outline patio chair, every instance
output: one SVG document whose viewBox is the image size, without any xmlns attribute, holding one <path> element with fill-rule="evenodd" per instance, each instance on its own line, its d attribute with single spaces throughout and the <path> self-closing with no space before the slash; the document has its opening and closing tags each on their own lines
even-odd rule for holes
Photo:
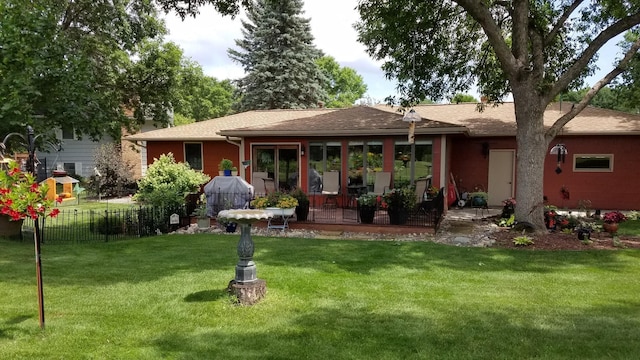
<svg viewBox="0 0 640 360">
<path fill-rule="evenodd" d="M 338 202 L 337 199 L 340 192 L 340 183 L 339 181 L 340 173 L 336 171 L 330 171 L 322 174 L 322 194 L 325 195 L 325 200 L 323 206 L 327 206 L 331 204 L 335 205 L 337 207 Z"/>
<path fill-rule="evenodd" d="M 386 193 L 386 191 L 390 189 L 391 179 L 391 172 L 377 172 L 375 175 L 375 179 L 373 191 L 369 193 L 380 196 Z"/>
<path fill-rule="evenodd" d="M 265 193 L 268 194 L 275 192 L 276 192 L 275 180 L 270 178 L 263 178 L 263 182 L 265 190 Z"/>
<path fill-rule="evenodd" d="M 252 179 L 251 183 L 254 187 L 254 194 L 257 196 L 265 195 L 266 191 L 265 184 L 263 179 L 268 178 L 268 173 L 266 172 L 253 172 L 252 175 Z"/>
</svg>

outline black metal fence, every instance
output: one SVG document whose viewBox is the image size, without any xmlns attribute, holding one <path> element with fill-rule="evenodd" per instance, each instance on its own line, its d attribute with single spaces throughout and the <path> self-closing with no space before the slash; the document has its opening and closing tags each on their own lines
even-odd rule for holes
<svg viewBox="0 0 640 360">
<path fill-rule="evenodd" d="M 194 203 L 176 208 L 166 208 L 147 206 L 132 207 L 124 209 L 90 210 L 61 209 L 57 217 L 41 219 L 41 238 L 44 244 L 68 244 L 115 241 L 135 237 L 143 237 L 166 233 L 190 224 Z M 295 218 L 299 222 L 332 223 L 361 223 L 360 208 L 352 199 L 327 199 L 325 195 L 310 194 L 308 214 L 305 219 Z M 442 196 L 429 202 L 425 202 L 407 212 L 403 218 L 401 224 L 391 221 L 388 210 L 381 206 L 376 209 L 371 225 L 380 226 L 437 227 L 442 216 L 444 203 Z M 26 219 L 23 225 L 23 239 L 32 238 L 34 226 L 32 219 Z M 234 198 L 237 194 L 225 194 L 230 198 Z M 248 201 L 239 207 L 250 206 Z M 216 213 L 224 207 L 215 207 Z M 240 206 L 230 206 L 235 209 Z"/>
<path fill-rule="evenodd" d="M 373 217 L 373 221 L 368 223 L 373 225 L 390 226 L 402 225 L 412 227 L 430 227 L 437 228 L 441 219 L 444 209 L 444 199 L 440 197 L 419 203 L 412 209 L 408 209 L 405 214 L 401 216 L 400 223 L 397 222 L 397 218 L 389 215 L 389 210 L 382 205 L 378 206 Z M 321 223 L 362 223 L 360 206 L 352 199 L 345 197 L 337 200 L 333 199 L 328 200 L 325 195 L 309 195 L 310 202 L 309 209 L 309 214 L 306 221 Z"/>
<path fill-rule="evenodd" d="M 190 220 L 185 207 L 173 208 L 165 208 L 146 206 L 141 206 L 124 209 L 92 210 L 70 210 L 62 209 L 56 218 L 48 218 L 41 219 L 41 239 L 44 244 L 66 244 L 113 241 L 129 238 L 151 236 L 168 232 L 173 229 L 188 225 Z M 34 228 L 33 220 L 27 218 L 23 224 L 22 239 L 28 239 L 33 234 Z M 172 223 L 172 214 L 177 214 Z"/>
</svg>

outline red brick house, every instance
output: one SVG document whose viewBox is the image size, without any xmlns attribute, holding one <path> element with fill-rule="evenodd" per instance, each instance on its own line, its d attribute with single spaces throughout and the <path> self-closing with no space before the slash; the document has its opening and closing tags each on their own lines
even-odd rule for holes
<svg viewBox="0 0 640 360">
<path fill-rule="evenodd" d="M 393 186 L 401 186 L 421 177 L 431 176 L 433 184 L 438 187 L 448 185 L 453 177 L 461 191 L 485 190 L 489 195 L 489 205 L 500 205 L 503 200 L 515 194 L 515 159 L 517 154 L 513 103 L 507 103 L 497 107 L 488 106 L 481 113 L 476 110 L 477 104 L 420 105 L 414 108 L 423 120 L 415 124 L 415 143 L 408 142 L 408 124 L 397 110 L 386 106 L 331 109 L 251 111 L 198 123 L 129 136 L 125 140 L 146 141 L 149 164 L 162 153 L 172 152 L 178 161 L 186 161 L 214 177 L 218 172 L 217 165 L 222 157 L 231 158 L 241 170 L 240 162 L 246 160 L 249 166 L 239 174 L 251 182 L 253 172 L 266 173 L 283 190 L 299 187 L 308 192 L 314 192 L 316 178 L 326 171 L 339 171 L 342 194 L 347 194 L 349 185 L 360 184 L 371 189 L 377 172 L 391 172 Z M 561 173 L 556 173 L 557 155 L 549 155 L 545 163 L 544 186 L 549 203 L 560 207 L 575 208 L 589 200 L 593 209 L 640 209 L 640 189 L 630 186 L 640 175 L 638 146 L 640 142 L 640 116 L 608 110 L 589 107 L 568 124 L 552 145 L 564 144 L 567 150 Z M 570 108 L 570 103 L 551 105 L 545 114 L 545 122 L 548 126 Z"/>
</svg>

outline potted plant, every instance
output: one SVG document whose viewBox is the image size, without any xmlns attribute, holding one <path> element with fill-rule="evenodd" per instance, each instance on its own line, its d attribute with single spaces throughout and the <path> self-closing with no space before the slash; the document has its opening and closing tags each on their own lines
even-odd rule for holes
<svg viewBox="0 0 640 360">
<path fill-rule="evenodd" d="M 609 233 L 613 234 L 617 233 L 618 229 L 618 224 L 627 220 L 627 218 L 624 214 L 619 211 L 613 211 L 603 214 L 603 229 Z"/>
<path fill-rule="evenodd" d="M 486 207 L 488 203 L 488 195 L 486 192 L 482 191 L 476 191 L 468 194 L 471 200 L 471 206 L 474 207 Z"/>
<path fill-rule="evenodd" d="M 295 211 L 296 206 L 298 206 L 298 200 L 291 195 L 280 192 L 273 192 L 265 196 L 256 197 L 250 204 L 253 208 L 270 210 L 275 216 L 291 216 Z"/>
<path fill-rule="evenodd" d="M 222 175 L 227 176 L 231 176 L 231 173 L 234 166 L 232 160 L 224 158 L 220 161 L 220 162 L 218 166 L 220 171 L 222 172 Z"/>
<path fill-rule="evenodd" d="M 238 176 L 238 168 L 235 166 L 234 165 L 231 169 L 231 175 L 236 176 Z"/>
<path fill-rule="evenodd" d="M 363 194 L 357 198 L 360 219 L 361 223 L 372 224 L 375 217 L 375 213 L 378 205 L 378 196 L 374 194 Z"/>
<path fill-rule="evenodd" d="M 306 193 L 299 188 L 297 188 L 289 194 L 293 197 L 298 201 L 298 206 L 297 204 L 295 211 L 297 221 L 306 221 L 308 217 L 309 209 L 309 199 Z"/>
<path fill-rule="evenodd" d="M 515 211 L 516 201 L 514 198 L 510 198 L 508 199 L 507 199 L 502 202 L 503 206 L 502 212 L 501 214 L 501 218 L 510 218 L 512 214 L 514 214 Z"/>
<path fill-rule="evenodd" d="M 28 217 L 34 220 L 45 216 L 56 217 L 60 210 L 54 207 L 54 201 L 49 199 L 47 195 L 48 190 L 48 186 L 43 184 L 41 185 L 36 182 L 35 176 L 29 173 L 22 172 L 19 167 L 18 163 L 13 160 L 9 162 L 6 170 L 0 169 L 0 236 L 16 237 L 20 235 L 23 220 Z M 63 200 L 58 196 L 55 201 L 59 203 Z"/>
<path fill-rule="evenodd" d="M 415 191 L 410 187 L 403 187 L 401 188 L 395 188 L 383 195 L 383 203 L 387 210 L 392 225 L 400 225 L 405 224 L 408 219 L 409 214 L 416 204 Z"/>
<path fill-rule="evenodd" d="M 196 217 L 198 227 L 204 229 L 209 228 L 211 224 L 209 216 L 207 214 L 207 205 L 206 198 L 205 194 L 201 194 L 197 201 L 196 206 L 192 214 L 192 216 Z"/>
<path fill-rule="evenodd" d="M 432 199 L 436 198 L 439 192 L 439 189 L 435 186 L 431 185 L 426 189 L 427 197 L 428 199 Z"/>
</svg>

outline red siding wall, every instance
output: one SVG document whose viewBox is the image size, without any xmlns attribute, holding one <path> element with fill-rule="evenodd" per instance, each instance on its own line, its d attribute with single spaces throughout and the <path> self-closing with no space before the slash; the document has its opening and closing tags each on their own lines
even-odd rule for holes
<svg viewBox="0 0 640 360">
<path fill-rule="evenodd" d="M 578 208 L 579 200 L 590 200 L 594 209 L 614 209 L 627 210 L 640 209 L 640 187 L 636 186 L 640 177 L 640 136 L 573 136 L 554 139 L 551 146 L 563 142 L 568 150 L 565 163 L 561 165 L 562 170 L 561 174 L 556 174 L 557 156 L 549 154 L 548 148 L 544 169 L 544 193 L 548 199 L 548 203 L 563 208 Z M 481 143 L 488 143 L 490 149 L 514 149 L 516 145 L 515 138 L 490 138 L 480 139 L 456 138 L 451 141 L 451 169 L 460 188 L 473 192 L 475 185 L 482 185 L 486 191 L 488 184 L 488 168 L 489 158 L 484 156 Z M 613 172 L 573 172 L 573 158 L 574 154 L 614 154 Z M 563 199 L 561 191 L 563 185 L 569 192 L 569 199 Z"/>
<path fill-rule="evenodd" d="M 203 143 L 203 172 L 207 174 L 213 178 L 218 175 L 218 164 L 222 158 L 227 158 L 232 160 L 234 164 L 239 169 L 243 169 L 239 161 L 239 148 L 232 144 L 222 141 L 209 141 Z M 177 162 L 184 162 L 184 147 L 182 141 L 149 141 L 147 144 L 147 161 L 149 165 L 153 162 L 154 158 L 159 158 L 161 154 L 173 153 L 174 157 Z"/>
</svg>

